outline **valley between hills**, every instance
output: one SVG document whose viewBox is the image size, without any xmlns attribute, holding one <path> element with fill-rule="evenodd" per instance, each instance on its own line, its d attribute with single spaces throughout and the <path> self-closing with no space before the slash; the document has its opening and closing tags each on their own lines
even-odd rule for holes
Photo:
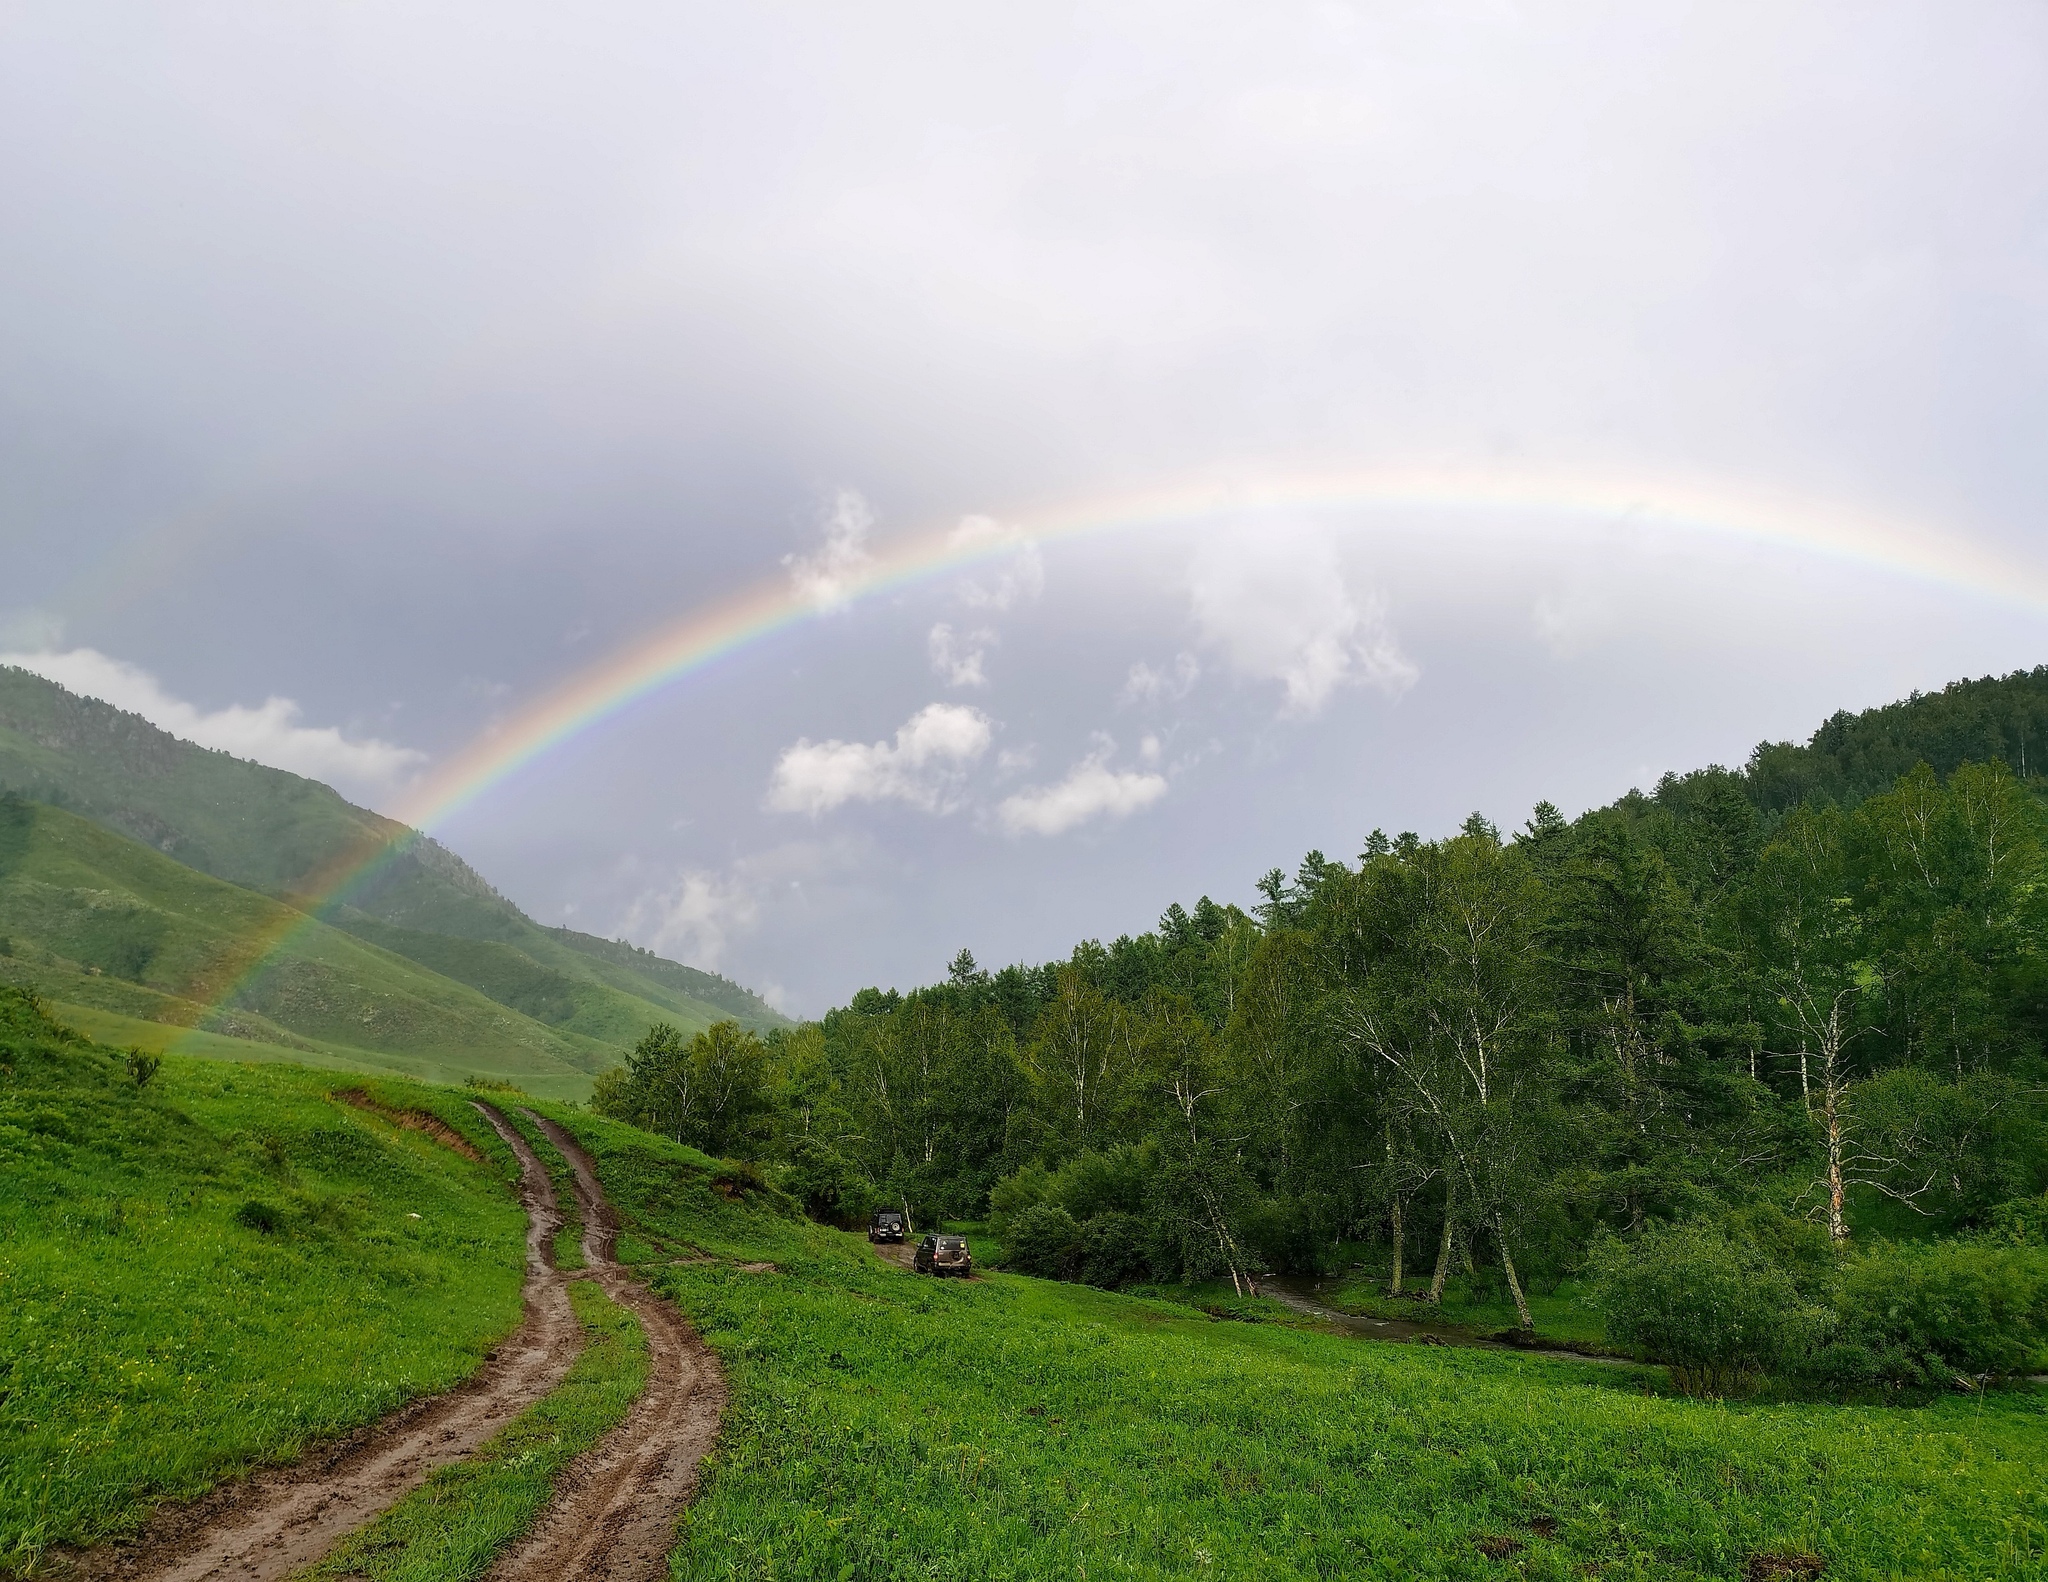
<svg viewBox="0 0 2048 1582">
<path fill-rule="evenodd" d="M 33 989 L 72 1024 L 108 1042 L 460 1082 L 468 1077 L 513 1079 L 533 1094 L 577 1098 L 657 1020 L 693 1033 L 727 1017 L 763 1031 L 785 1020 L 738 985 L 618 942 L 535 923 L 451 853 L 429 840 L 413 840 L 334 900 L 306 901 L 299 892 L 352 852 L 372 853 L 404 832 L 316 782 L 182 742 L 142 720 L 17 669 L 0 672 L 0 842 L 0 980 Z"/>
<path fill-rule="evenodd" d="M 457 858 L 304 780 L 203 750 L 18 671 L 0 675 L 0 1575 L 155 1578 L 825 1578 L 2048 1578 L 2048 1122 L 2042 1086 L 2044 787 L 2006 746 L 2048 719 L 2048 671 L 1958 685 L 1566 821 L 1550 810 L 1507 839 L 1476 818 L 1442 840 L 1375 835 L 1355 866 L 1319 857 L 1262 882 L 1265 907 L 1171 906 L 1157 932 L 990 974 L 963 952 L 942 983 L 861 993 L 801 1026 L 716 975 L 529 919 Z M 1830 1080 L 1817 1061 L 1750 1060 L 1729 993 L 1755 986 L 1721 920 L 1759 917 L 1772 864 L 1811 830 L 1838 832 L 1823 917 L 1871 1051 L 1892 1047 L 1890 985 L 1983 967 L 1970 1052 L 1891 1057 Z M 1515 1028 L 1515 1114 L 1460 1099 L 1443 1069 L 1354 1059 L 1377 1037 L 1410 1059 L 1451 992 L 1419 951 L 1443 895 L 1515 900 L 1529 918 L 1523 955 L 1481 958 Z M 1903 808 L 1940 835 L 1944 881 L 2003 898 L 1976 935 L 1903 906 L 1872 841 Z M 1829 1154 L 1830 1092 L 1864 1129 L 1949 1170 L 1903 1209 L 1876 1153 Z M 866 1237 L 880 1208 L 970 1242 L 974 1276 L 939 1280 Z M 1558 967 L 1641 940 L 1636 1023 Z M 396 834 L 398 855 L 334 901 L 303 893 L 338 854 Z M 1076 1030 L 1131 1060 L 1060 1065 Z M 1485 1160 L 1445 1151 L 1449 1130 L 1485 1124 Z M 1832 1158 L 1845 1189 L 1807 1217 Z M 1101 1109 L 1070 1106 L 1076 1072 Z"/>
</svg>

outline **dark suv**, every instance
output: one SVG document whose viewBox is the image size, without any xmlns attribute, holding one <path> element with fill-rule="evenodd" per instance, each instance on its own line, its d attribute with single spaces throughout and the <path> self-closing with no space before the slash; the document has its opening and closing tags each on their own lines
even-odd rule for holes
<svg viewBox="0 0 2048 1582">
<path fill-rule="evenodd" d="M 904 1215 L 897 1210 L 879 1210 L 872 1215 L 869 1233 L 870 1242 L 901 1242 L 905 1240 L 906 1230 Z"/>
<path fill-rule="evenodd" d="M 914 1260 L 917 1271 L 942 1276 L 953 1274 L 965 1277 L 971 1274 L 973 1260 L 965 1239 L 958 1235 L 927 1235 L 917 1247 Z"/>
</svg>

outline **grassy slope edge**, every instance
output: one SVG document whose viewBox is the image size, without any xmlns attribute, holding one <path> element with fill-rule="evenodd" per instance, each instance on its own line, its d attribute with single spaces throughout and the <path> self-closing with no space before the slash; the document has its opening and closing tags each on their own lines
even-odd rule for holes
<svg viewBox="0 0 2048 1582">
<path fill-rule="evenodd" d="M 625 1127 L 546 1105 L 585 1142 L 624 1221 L 620 1253 L 688 1311 L 723 1359 L 734 1394 L 723 1437 L 671 1565 L 677 1578 L 1329 1577 L 1470 1578 L 1501 1575 L 1500 1553 L 1529 1578 L 1737 1578 L 1755 1553 L 1821 1554 L 1834 1578 L 2048 1577 L 2048 1495 L 2037 1475 L 2048 1448 L 2048 1402 L 2036 1391 L 1918 1409 L 1707 1405 L 1662 1395 L 1655 1372 L 1559 1359 L 1362 1343 L 1287 1324 L 1216 1322 L 1180 1306 L 1005 1275 L 944 1285 L 884 1266 L 858 1238 L 748 1208 L 704 1157 Z"/>
<path fill-rule="evenodd" d="M 307 1443 L 345 1432 L 467 1376 L 519 1319 L 524 1219 L 506 1186 L 517 1174 L 511 1155 L 459 1093 L 395 1080 L 348 1077 L 282 1065 L 242 1066 L 170 1058 L 152 1085 L 137 1089 L 117 1054 L 62 1032 L 15 992 L 0 990 L 0 1572 L 29 1567 L 49 1545 L 90 1543 L 134 1529 L 157 1500 L 192 1496 L 253 1464 L 290 1458 Z M 482 1165 L 329 1095 L 342 1087 L 362 1087 L 389 1108 L 436 1113 L 485 1156 Z"/>
<path fill-rule="evenodd" d="M 542 1024 L 481 992 L 256 893 L 205 875 L 83 818 L 38 804 L 0 800 L 0 980 L 31 986 L 48 997 L 139 1020 L 200 1025 L 203 1031 L 344 1056 L 353 1051 L 452 1072 L 508 1076 L 531 1088 L 565 1097 L 586 1092 L 592 1074 L 617 1061 L 617 1048 Z M 252 938 L 279 942 L 261 963 L 244 974 L 239 965 Z"/>
</svg>

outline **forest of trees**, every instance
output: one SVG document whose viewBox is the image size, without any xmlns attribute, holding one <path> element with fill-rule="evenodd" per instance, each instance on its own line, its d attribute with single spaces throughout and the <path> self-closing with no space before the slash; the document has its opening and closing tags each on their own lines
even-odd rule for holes
<svg viewBox="0 0 2048 1582">
<path fill-rule="evenodd" d="M 759 1041 L 729 1025 L 688 1044 L 659 1028 L 599 1089 L 598 1107 L 714 1151 L 770 1160 L 813 1215 L 850 1222 L 877 1201 L 907 1206 L 919 1222 L 995 1215 L 1007 1241 L 1049 1271 L 1111 1285 L 1320 1269 L 1346 1244 L 1377 1245 L 1391 1289 L 1439 1290 L 1454 1261 L 1493 1270 L 1528 1323 L 1527 1294 L 1675 1228 L 1746 1226 L 1748 1239 L 1789 1267 L 1799 1246 L 1977 1233 L 2048 1189 L 2048 807 L 2026 751 L 2048 724 L 2048 667 L 1829 721 L 1806 747 L 1766 744 L 1742 771 L 1706 768 L 1568 821 L 1546 802 L 1506 835 L 1477 813 L 1442 839 L 1372 831 L 1350 862 L 1315 853 L 1258 881 L 1256 906 L 1171 905 L 1151 933 L 1077 945 L 1063 961 L 986 971 L 963 949 L 944 981 L 906 993 L 867 989 L 819 1021 Z"/>
</svg>

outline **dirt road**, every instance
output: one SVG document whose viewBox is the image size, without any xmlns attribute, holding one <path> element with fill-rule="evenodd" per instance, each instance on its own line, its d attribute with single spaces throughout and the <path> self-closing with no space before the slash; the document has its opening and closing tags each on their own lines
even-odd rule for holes
<svg viewBox="0 0 2048 1582">
<path fill-rule="evenodd" d="M 665 1558 L 682 1503 L 695 1486 L 698 1464 L 716 1436 L 725 1393 L 714 1358 L 677 1311 L 639 1286 L 612 1259 L 616 1220 L 584 1152 L 554 1124 L 525 1111 L 572 1165 L 590 1274 L 562 1274 L 550 1264 L 551 1241 L 562 1223 L 548 1171 L 525 1138 L 496 1109 L 479 1101 L 479 1110 L 519 1160 L 521 1201 L 527 1213 L 525 1319 L 476 1376 L 444 1395 L 422 1401 L 290 1466 L 269 1470 L 154 1518 L 136 1539 L 73 1557 L 69 1575 L 97 1582 L 279 1582 L 418 1487 L 435 1468 L 465 1457 L 558 1384 L 586 1341 L 568 1300 L 567 1281 L 593 1277 L 640 1318 L 650 1346 L 650 1383 L 625 1423 L 571 1467 L 534 1534 L 510 1552 L 490 1575 L 508 1582 L 546 1582 L 550 1579 L 651 1579 L 668 1575 Z"/>
<path fill-rule="evenodd" d="M 428 1398 L 290 1466 L 267 1470 L 186 1506 L 163 1512 L 134 1540 L 79 1556 L 71 1575 L 166 1582 L 272 1582 L 321 1557 L 340 1537 L 369 1520 L 419 1485 L 435 1468 L 466 1456 L 557 1384 L 581 1350 L 585 1339 L 569 1303 L 563 1279 L 549 1264 L 549 1247 L 561 1221 L 548 1171 L 524 1139 L 491 1107 L 476 1105 L 515 1153 L 521 1169 L 520 1196 L 528 1217 L 523 1324 L 470 1380 L 444 1395 Z"/>
<path fill-rule="evenodd" d="M 506 1553 L 489 1575 L 493 1582 L 647 1582 L 670 1575 L 666 1561 L 682 1506 L 695 1490 L 701 1460 L 715 1441 L 725 1400 L 724 1383 L 713 1355 L 676 1309 L 638 1284 L 614 1259 L 616 1217 L 603 1195 L 590 1159 L 565 1129 L 531 1111 L 523 1111 L 571 1165 L 584 1228 L 583 1249 L 592 1274 L 612 1299 L 632 1309 L 642 1324 L 650 1352 L 649 1384 L 624 1423 L 568 1470 L 549 1509 L 532 1533 Z"/>
</svg>

